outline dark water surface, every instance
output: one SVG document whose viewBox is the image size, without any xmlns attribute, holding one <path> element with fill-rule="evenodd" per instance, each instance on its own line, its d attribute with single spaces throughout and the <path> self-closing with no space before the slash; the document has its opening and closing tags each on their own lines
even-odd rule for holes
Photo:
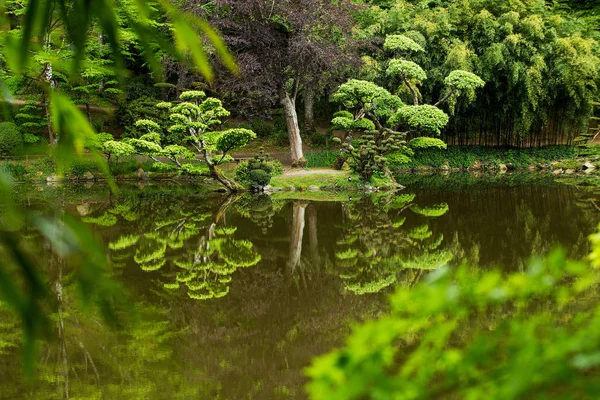
<svg viewBox="0 0 600 400">
<path fill-rule="evenodd" d="M 42 344 L 37 381 L 32 386 L 23 380 L 20 351 L 6 344 L 19 343 L 19 328 L 7 312 L 0 310 L 0 399 L 197 399 L 201 398 L 238 399 L 303 398 L 303 370 L 314 357 L 340 345 L 352 322 L 373 318 L 385 309 L 385 295 L 398 285 L 412 285 L 436 267 L 466 263 L 475 268 L 520 271 L 532 255 L 543 254 L 559 244 L 574 258 L 582 258 L 588 251 L 587 238 L 600 220 L 595 204 L 600 203 L 598 194 L 537 179 L 533 181 L 511 178 L 480 180 L 458 176 L 453 178 L 399 178 L 410 187 L 398 194 L 377 193 L 370 196 L 340 195 L 340 201 L 285 200 L 281 196 L 228 198 L 193 187 L 149 185 L 145 187 L 122 186 L 120 196 L 113 196 L 103 185 L 35 189 L 17 188 L 19 199 L 30 208 L 57 215 L 71 214 L 89 224 L 105 245 L 113 276 L 128 292 L 131 313 L 120 332 L 107 328 L 95 310 L 82 313 L 71 271 L 34 232 L 23 232 L 23 241 L 37 254 L 49 278 L 48 286 L 63 288 L 63 297 L 54 320 L 63 324 L 54 341 Z M 321 192 L 310 197 L 325 200 Z"/>
</svg>

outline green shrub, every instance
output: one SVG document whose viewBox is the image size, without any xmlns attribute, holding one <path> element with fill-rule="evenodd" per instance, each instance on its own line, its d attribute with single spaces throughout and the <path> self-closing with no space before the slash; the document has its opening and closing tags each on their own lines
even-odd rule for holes
<svg viewBox="0 0 600 400">
<path fill-rule="evenodd" d="M 28 145 L 33 144 L 40 142 L 41 139 L 37 136 L 29 133 L 25 133 L 23 136 L 23 142 Z"/>
<path fill-rule="evenodd" d="M 277 133 L 278 129 L 274 125 L 274 123 L 270 123 L 262 119 L 252 120 L 252 124 L 249 127 L 249 129 L 255 132 L 258 138 L 263 139 L 269 139 L 275 137 Z"/>
<path fill-rule="evenodd" d="M 411 161 L 405 164 L 401 158 L 395 162 L 393 154 L 388 156 L 388 160 L 392 169 L 411 169 L 429 166 L 436 168 L 440 168 L 447 162 L 450 167 L 464 169 L 468 168 L 476 161 L 480 160 L 485 168 L 496 167 L 500 164 L 511 164 L 516 168 L 527 168 L 529 165 L 548 162 L 575 157 L 577 149 L 571 146 L 551 146 L 540 148 L 510 149 L 479 146 L 451 146 L 446 150 L 434 149 L 417 149 Z"/>
<path fill-rule="evenodd" d="M 24 180 L 25 176 L 28 172 L 28 170 L 26 166 L 20 163 L 9 163 L 2 164 L 0 167 L 3 171 L 14 179 L 19 181 Z"/>
<path fill-rule="evenodd" d="M 285 147 L 290 145 L 288 133 L 284 130 L 278 130 L 274 135 L 272 139 L 274 144 L 281 147 Z"/>
<path fill-rule="evenodd" d="M 266 171 L 261 169 L 255 169 L 250 171 L 249 176 L 250 180 L 254 185 L 259 186 L 265 186 L 269 184 L 271 179 L 271 175 Z"/>
<path fill-rule="evenodd" d="M 311 151 L 306 153 L 305 156 L 309 167 L 318 168 L 325 168 L 332 167 L 335 163 L 339 155 L 339 151 Z"/>
<path fill-rule="evenodd" d="M 23 139 L 17 127 L 14 123 L 8 122 L 2 122 L 0 125 L 0 156 L 8 156 L 16 154 L 23 146 Z"/>
<path fill-rule="evenodd" d="M 264 186 L 268 185 L 273 176 L 281 175 L 283 172 L 283 165 L 277 160 L 271 160 L 270 155 L 266 154 L 261 148 L 260 154 L 254 156 L 254 158 L 243 162 L 238 165 L 235 172 L 235 177 L 237 181 L 251 187 Z"/>
<path fill-rule="evenodd" d="M 312 145 L 312 146 L 319 147 L 323 147 L 327 145 L 327 139 L 329 135 L 327 134 L 323 134 L 314 132 L 310 137 L 310 141 Z"/>
<path fill-rule="evenodd" d="M 564 160 L 554 165 L 555 168 L 576 170 L 581 169 L 583 165 L 579 161 L 575 160 Z"/>
<path fill-rule="evenodd" d="M 447 147 L 446 143 L 441 140 L 436 138 L 426 137 L 419 137 L 411 140 L 407 145 L 414 150 L 432 149 L 435 148 L 444 150 L 448 148 Z"/>
<path fill-rule="evenodd" d="M 97 163 L 93 160 L 89 160 L 79 159 L 80 160 L 75 160 L 71 166 L 70 175 L 77 177 L 82 177 L 87 172 L 94 174 L 99 172 L 99 167 Z"/>
</svg>

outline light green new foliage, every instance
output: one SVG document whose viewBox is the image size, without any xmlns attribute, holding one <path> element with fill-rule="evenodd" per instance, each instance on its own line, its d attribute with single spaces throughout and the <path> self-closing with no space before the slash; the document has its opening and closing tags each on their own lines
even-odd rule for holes
<svg viewBox="0 0 600 400">
<path fill-rule="evenodd" d="M 424 48 L 412 39 L 404 35 L 390 35 L 386 37 L 384 45 L 384 50 L 389 51 L 394 53 L 423 52 Z"/>
<path fill-rule="evenodd" d="M 445 267 L 429 274 L 425 280 L 414 287 L 400 287 L 390 299 L 391 309 L 387 315 L 357 327 L 343 347 L 315 360 L 307 372 L 311 380 L 307 387 L 311 399 L 366 399 L 492 399 L 513 400 L 527 398 L 591 399 L 600 396 L 600 388 L 597 383 L 600 348 L 600 312 L 598 258 L 600 235 L 592 236 L 592 264 L 566 260 L 563 251 L 555 251 L 543 259 L 533 260 L 525 271 L 510 274 L 500 271 L 484 272 L 465 267 L 453 271 Z M 448 258 L 441 252 L 436 255 L 427 254 L 410 262 L 416 267 L 427 258 L 442 263 Z"/>
<path fill-rule="evenodd" d="M 419 81 L 423 81 L 427 79 L 427 75 L 425 71 L 417 64 L 411 61 L 404 60 L 400 59 L 394 59 L 390 61 L 387 71 L 387 75 L 394 75 L 398 76 L 403 79 L 413 79 Z"/>
<path fill-rule="evenodd" d="M 384 120 L 388 118 L 403 103 L 398 97 L 393 95 L 387 90 L 372 82 L 360 80 L 352 79 L 339 87 L 332 97 L 333 102 L 341 104 L 348 109 L 357 110 L 362 109 L 366 112 L 370 112 Z"/>
<path fill-rule="evenodd" d="M 445 112 L 435 106 L 429 105 L 421 105 L 417 106 L 404 106 L 399 109 L 390 120 L 390 123 L 394 125 L 400 125 L 423 134 L 429 134 L 440 135 L 441 129 L 447 125 L 449 118 Z"/>
<path fill-rule="evenodd" d="M 441 140 L 436 138 L 426 137 L 419 137 L 409 141 L 408 145 L 411 149 L 416 150 L 422 150 L 432 148 L 443 149 L 443 150 L 447 149 L 447 144 Z"/>
<path fill-rule="evenodd" d="M 483 87 L 486 83 L 479 77 L 471 72 L 459 70 L 455 70 L 450 73 L 444 80 L 444 82 L 448 87 L 459 90 L 471 90 Z"/>
<path fill-rule="evenodd" d="M 103 143 L 102 151 L 106 156 L 109 161 L 113 157 L 117 159 L 121 157 L 129 156 L 135 153 L 136 149 L 130 144 L 123 142 L 116 141 L 110 140 Z"/>
</svg>

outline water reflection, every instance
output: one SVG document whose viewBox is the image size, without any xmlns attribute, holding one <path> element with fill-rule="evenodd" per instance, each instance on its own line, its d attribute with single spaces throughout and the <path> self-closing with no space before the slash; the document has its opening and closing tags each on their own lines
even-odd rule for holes
<svg viewBox="0 0 600 400">
<path fill-rule="evenodd" d="M 217 398 L 303 398 L 303 370 L 313 356 L 327 351 L 340 343 L 351 321 L 376 316 L 385 306 L 384 295 L 398 285 L 413 285 L 430 271 L 444 264 L 455 265 L 465 262 L 479 268 L 501 267 L 515 271 L 530 256 L 559 243 L 568 248 L 572 258 L 587 254 L 586 238 L 599 220 L 585 193 L 568 187 L 491 186 L 457 190 L 414 187 L 400 194 L 378 193 L 341 202 L 286 200 L 276 196 L 229 198 L 177 187 L 149 187 L 142 189 L 124 187 L 119 198 L 100 188 L 95 192 L 62 189 L 60 193 L 28 193 L 25 201 L 38 209 L 81 216 L 104 242 L 114 275 L 127 289 L 136 318 L 124 319 L 124 329 L 114 332 L 102 324 L 98 314 L 80 311 L 77 288 L 73 286 L 72 271 L 34 232 L 24 232 L 23 239 L 46 265 L 47 284 L 57 298 L 53 327 L 55 340 L 45 343 L 39 359 L 39 381 L 32 387 L 21 379 L 18 323 L 0 306 L 0 399 L 37 398 L 115 398 L 124 399 Z"/>
</svg>

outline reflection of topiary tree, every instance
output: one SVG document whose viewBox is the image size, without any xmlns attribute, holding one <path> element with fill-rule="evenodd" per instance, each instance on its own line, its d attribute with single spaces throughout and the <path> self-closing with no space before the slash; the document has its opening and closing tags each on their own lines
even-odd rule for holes
<svg viewBox="0 0 600 400">
<path fill-rule="evenodd" d="M 252 242 L 233 238 L 236 228 L 223 227 L 217 226 L 216 222 L 211 222 L 212 213 L 180 210 L 176 217 L 171 213 L 155 219 L 152 225 L 144 228 L 145 233 L 127 233 L 109 244 L 113 261 L 121 261 L 131 258 L 143 270 L 147 272 L 160 271 L 166 280 L 163 284 L 164 288 L 173 291 L 183 287 L 190 298 L 205 299 L 223 297 L 228 293 L 232 275 L 237 269 L 256 265 L 262 257 L 254 251 Z M 217 221 L 222 217 L 224 210 L 219 209 Z M 229 207 L 231 202 L 225 201 L 224 208 Z M 107 215 L 115 216 L 108 211 Z"/>
<path fill-rule="evenodd" d="M 405 228 L 406 218 L 405 213 L 409 210 L 421 217 L 431 217 L 440 216 L 449 210 L 446 204 L 427 208 L 413 204 L 415 196 L 410 194 L 391 196 L 389 194 L 363 198 L 344 207 L 345 220 L 343 236 L 337 241 L 338 248 L 335 254 L 336 266 L 342 269 L 340 276 L 343 280 L 345 289 L 357 294 L 376 293 L 396 283 L 402 275 L 409 285 L 418 278 L 423 270 L 435 269 L 451 260 L 453 252 L 447 249 L 439 250 L 443 240 L 443 235 L 435 236 L 426 223 L 410 228 Z"/>
<path fill-rule="evenodd" d="M 266 234 L 269 228 L 271 228 L 273 224 L 273 217 L 284 207 L 284 202 L 280 201 L 273 201 L 271 196 L 265 195 L 249 196 L 243 196 L 235 205 L 237 211 L 243 216 L 251 220 L 260 228 L 262 233 Z"/>
<path fill-rule="evenodd" d="M 253 244 L 247 240 L 237 240 L 232 237 L 237 228 L 219 227 L 212 225 L 209 229 L 207 235 L 200 238 L 198 246 L 194 251 L 176 258 L 173 263 L 184 271 L 176 273 L 175 282 L 164 284 L 167 289 L 178 289 L 182 284 L 186 287 L 188 296 L 194 299 L 203 300 L 223 297 L 229 293 L 229 284 L 232 279 L 232 274 L 239 268 L 254 266 L 261 260 L 261 256 L 253 250 Z"/>
</svg>

